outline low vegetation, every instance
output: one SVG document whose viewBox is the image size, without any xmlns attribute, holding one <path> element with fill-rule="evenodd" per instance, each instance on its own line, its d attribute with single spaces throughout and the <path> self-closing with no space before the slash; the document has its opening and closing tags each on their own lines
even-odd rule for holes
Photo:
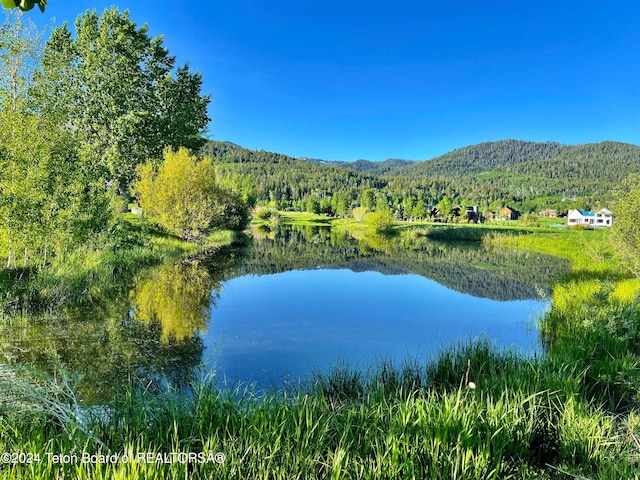
<svg viewBox="0 0 640 480">
<path fill-rule="evenodd" d="M 485 236 L 485 242 L 554 253 L 574 261 L 574 269 L 554 285 L 551 296 L 552 306 L 541 325 L 546 352 L 531 359 L 497 349 L 483 340 L 451 346 L 432 361 L 408 360 L 399 366 L 386 361 L 363 370 L 342 365 L 310 377 L 299 388 L 258 394 L 248 390 L 219 390 L 212 377 L 195 382 L 189 395 L 171 389 L 161 394 L 132 386 L 107 405 L 89 409 L 81 407 L 75 399 L 72 380 L 61 371 L 56 377 L 4 368 L 0 377 L 10 395 L 4 397 L 0 442 L 5 451 L 17 451 L 42 458 L 43 452 L 78 456 L 115 455 L 119 460 L 104 464 L 44 461 L 28 465 L 9 463 L 0 473 L 0 478 L 94 477 L 203 478 L 445 478 L 635 478 L 640 450 L 640 373 L 640 283 L 620 268 L 611 252 L 608 231 L 571 231 Z M 163 462 L 169 454 L 196 455 L 192 461 Z M 122 462 L 123 455 L 139 460 Z"/>
</svg>

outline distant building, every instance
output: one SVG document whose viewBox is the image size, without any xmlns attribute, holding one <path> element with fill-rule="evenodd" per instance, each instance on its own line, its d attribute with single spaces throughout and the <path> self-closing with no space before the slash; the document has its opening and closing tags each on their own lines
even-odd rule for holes
<svg viewBox="0 0 640 480">
<path fill-rule="evenodd" d="M 504 220 L 517 220 L 520 216 L 520 212 L 510 207 L 503 207 L 498 213 L 498 218 Z"/>
<path fill-rule="evenodd" d="M 547 209 L 539 212 L 539 217 L 544 218 L 557 218 L 558 214 L 557 210 L 553 209 Z"/>
<path fill-rule="evenodd" d="M 582 225 L 586 225 L 596 227 L 611 227 L 613 222 L 612 212 L 604 208 L 596 212 L 579 210 L 580 209 L 570 210 L 567 216 L 569 226 Z"/>
<path fill-rule="evenodd" d="M 467 206 L 466 209 L 466 218 L 467 222 L 479 223 L 478 222 L 479 218 L 478 206 Z"/>
</svg>

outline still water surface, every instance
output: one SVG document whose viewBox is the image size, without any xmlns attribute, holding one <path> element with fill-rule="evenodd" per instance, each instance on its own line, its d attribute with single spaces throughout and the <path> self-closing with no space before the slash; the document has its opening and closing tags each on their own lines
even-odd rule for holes
<svg viewBox="0 0 640 480">
<path fill-rule="evenodd" d="M 540 299 L 501 301 L 477 297 L 450 289 L 433 280 L 415 274 L 387 275 L 374 271 L 356 272 L 346 269 L 320 269 L 288 272 L 261 276 L 248 275 L 225 282 L 211 316 L 210 328 L 202 334 L 205 346 L 205 362 L 208 368 L 214 368 L 227 383 L 254 383 L 260 388 L 296 381 L 314 369 L 325 370 L 337 362 L 366 366 L 383 359 L 401 362 L 407 357 L 422 360 L 428 359 L 442 347 L 454 342 L 483 336 L 500 346 L 514 347 L 529 355 L 538 347 L 535 320 L 541 314 L 547 303 Z"/>
<path fill-rule="evenodd" d="M 148 388 L 183 387 L 201 371 L 214 371 L 220 384 L 253 384 L 258 388 L 287 385 L 339 361 L 366 367 L 377 360 L 430 359 L 442 346 L 482 336 L 501 347 L 512 347 L 528 355 L 540 349 L 535 322 L 548 304 L 540 295 L 568 266 L 557 259 L 533 254 L 485 247 L 480 243 L 445 243 L 431 241 L 414 233 L 392 236 L 353 236 L 312 227 L 268 232 L 255 231 L 246 245 L 224 248 L 210 256 L 185 259 L 148 270 L 104 299 L 20 317 L 1 332 L 0 352 L 7 360 L 50 372 L 62 368 L 76 375 L 80 397 L 89 404 L 106 400 L 135 378 Z"/>
</svg>

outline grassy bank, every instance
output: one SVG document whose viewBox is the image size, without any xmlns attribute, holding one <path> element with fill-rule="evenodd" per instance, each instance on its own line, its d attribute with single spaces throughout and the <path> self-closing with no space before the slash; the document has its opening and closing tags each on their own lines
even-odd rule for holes
<svg viewBox="0 0 640 480">
<path fill-rule="evenodd" d="M 32 464 L 6 463 L 0 471 L 0 478 L 293 478 L 480 478 L 567 478 L 565 472 L 586 478 L 633 478 L 636 472 L 634 462 L 639 424 L 637 416 L 630 412 L 624 422 L 600 404 L 600 399 L 587 399 L 581 392 L 585 374 L 569 364 L 559 367 L 550 361 L 529 362 L 507 353 L 497 353 L 483 342 L 456 347 L 428 366 L 412 363 L 397 366 L 382 364 L 367 372 L 339 368 L 314 380 L 305 391 L 272 394 L 262 398 L 219 391 L 206 382 L 196 387 L 190 397 L 169 393 L 160 396 L 137 390 L 129 390 L 105 409 L 79 413 L 70 398 L 60 394 L 55 399 L 56 409 L 31 408 L 29 413 L 8 413 L 0 424 L 0 443 L 4 451 L 23 453 Z M 105 464 L 82 463 L 82 455 L 113 455 L 113 460 Z M 45 453 L 68 455 L 69 464 L 59 464 Z M 188 454 L 202 455 L 187 462 Z M 32 398 L 34 405 L 41 405 L 39 398 Z M 23 403 L 30 400 L 22 393 Z M 51 392 L 42 394 L 50 400 Z"/>
<path fill-rule="evenodd" d="M 532 359 L 494 349 L 485 341 L 453 346 L 432 363 L 409 361 L 401 365 L 382 363 L 363 371 L 338 366 L 332 371 L 312 377 L 297 390 L 276 392 L 259 397 L 245 391 L 220 391 L 207 379 L 194 385 L 190 396 L 169 391 L 159 395 L 133 386 L 108 405 L 89 410 L 78 407 L 71 383 L 65 376 L 45 377 L 28 371 L 0 370 L 0 387 L 6 393 L 0 401 L 0 452 L 23 453 L 0 465 L 0 478 L 376 478 L 495 479 L 638 478 L 640 454 L 640 281 L 628 276 L 611 251 L 606 230 L 512 235 L 484 235 L 485 241 L 499 248 L 514 248 L 551 254 L 570 260 L 575 268 L 552 287 L 552 307 L 540 326 L 548 353 Z M 68 455 L 65 465 L 55 455 Z M 114 455 L 103 459 L 89 455 Z"/>
<path fill-rule="evenodd" d="M 200 244 L 186 242 L 158 230 L 139 216 L 129 214 L 119 218 L 107 232 L 83 246 L 53 259 L 45 267 L 39 266 L 0 270 L 0 314 L 38 312 L 46 309 L 51 310 L 65 305 L 83 303 L 94 304 L 108 297 L 123 286 L 130 284 L 134 276 L 143 269 L 204 250 L 232 243 L 237 234 L 231 231 L 216 231 Z"/>
</svg>

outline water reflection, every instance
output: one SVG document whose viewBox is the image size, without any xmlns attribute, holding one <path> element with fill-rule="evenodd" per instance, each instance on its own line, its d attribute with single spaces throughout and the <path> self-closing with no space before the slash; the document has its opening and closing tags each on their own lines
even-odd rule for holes
<svg viewBox="0 0 640 480">
<path fill-rule="evenodd" d="M 195 335 L 199 332 L 205 330 L 209 315 L 210 294 L 212 290 L 217 291 L 220 287 L 220 279 L 214 279 L 198 260 L 188 260 L 164 265 L 152 271 L 143 279 L 139 280 L 131 294 L 135 320 L 141 321 L 146 324 L 159 323 L 161 332 L 161 340 L 165 343 L 174 340 L 179 342 Z"/>
<path fill-rule="evenodd" d="M 247 274 L 268 274 L 321 267 L 332 268 L 345 268 L 355 271 L 374 271 L 389 275 L 400 274 L 416 274 L 433 280 L 452 289 L 478 297 L 502 301 L 539 298 L 541 291 L 547 295 L 551 281 L 570 269 L 567 261 L 545 255 L 488 247 L 479 242 L 451 242 L 433 241 L 410 231 L 397 235 L 391 235 L 336 232 L 325 227 L 305 226 L 293 228 L 281 229 L 266 236 L 255 236 L 247 257 L 229 276 L 239 276 Z"/>
<path fill-rule="evenodd" d="M 163 265 L 145 272 L 98 304 L 78 306 L 71 305 L 41 314 L 8 318 L 0 326 L 0 362 L 21 363 L 52 374 L 58 367 L 76 373 L 78 397 L 87 403 L 96 403 L 112 397 L 124 385 L 139 382 L 149 388 L 164 388 L 167 384 L 180 389 L 189 383 L 202 359 L 204 345 L 199 332 L 205 329 L 208 323 L 211 292 L 217 292 L 224 274 L 243 254 L 243 248 L 229 247 L 217 251 L 215 255 L 203 258 L 191 258 Z"/>
<path fill-rule="evenodd" d="M 216 325 L 203 335 L 205 346 L 217 348 L 215 357 L 205 352 L 205 363 L 217 371 L 227 385 L 237 382 L 254 384 L 259 389 L 297 380 L 315 368 L 323 370 L 339 360 L 364 366 L 382 358 L 400 362 L 407 356 L 424 360 L 452 342 L 482 336 L 502 347 L 511 347 L 530 355 L 539 350 L 535 320 L 547 306 L 539 293 L 548 289 L 550 282 L 568 268 L 568 264 L 543 255 L 494 249 L 477 242 L 448 243 L 429 240 L 417 232 L 392 235 L 345 234 L 320 227 L 306 226 L 255 234 L 247 256 L 230 271 L 224 284 L 224 291 L 211 317 Z"/>
<path fill-rule="evenodd" d="M 541 255 L 492 249 L 479 244 L 444 243 L 432 241 L 411 232 L 393 236 L 350 234 L 312 226 L 253 231 L 250 247 L 228 247 L 213 253 L 166 264 L 144 272 L 98 303 L 81 306 L 68 305 L 56 310 L 29 316 L 17 316 L 0 324 L 0 360 L 22 363 L 51 373 L 58 365 L 79 375 L 79 395 L 87 402 L 98 402 L 111 396 L 134 378 L 148 385 L 162 387 L 168 383 L 178 388 L 189 382 L 207 347 L 215 348 L 220 341 L 229 353 L 234 347 L 237 354 L 243 347 L 237 328 L 252 331 L 251 318 L 238 318 L 247 309 L 237 308 L 229 313 L 229 322 L 237 324 L 235 330 L 223 322 L 219 306 L 221 289 L 233 288 L 233 279 L 300 270 L 320 269 L 328 271 L 377 272 L 377 279 L 383 280 L 382 276 L 411 274 L 434 280 L 444 287 L 479 298 L 504 301 L 539 298 L 539 290 L 547 289 L 550 282 L 568 268 L 567 263 Z M 260 291 L 253 290 L 243 298 L 244 306 L 256 305 L 252 314 L 265 319 L 259 301 L 269 290 L 280 296 L 276 283 L 256 282 Z M 318 302 L 322 303 L 335 297 L 332 285 L 322 284 L 328 277 L 336 286 L 339 278 L 326 274 L 314 288 L 322 292 Z M 403 315 L 398 308 L 408 301 L 400 299 L 389 305 L 379 325 L 381 332 L 385 323 Z M 353 308 L 353 297 L 346 295 L 339 300 L 351 316 L 368 314 Z M 289 335 L 304 335 L 304 324 L 292 323 Z M 314 340 L 329 332 L 320 319 Z M 276 320 L 286 305 L 282 304 L 270 313 Z M 315 305 L 300 305 L 300 315 Z M 381 287 L 379 298 L 391 287 Z M 252 341 L 261 342 L 260 334 L 256 333 Z M 261 362 L 275 358 L 270 352 Z M 226 333 L 228 337 L 226 346 L 221 336 Z M 324 316 L 331 317 L 338 314 L 331 311 Z M 371 298 L 371 292 L 365 292 L 364 298 Z M 344 339 L 352 338 L 343 332 Z M 215 342 L 206 344 L 213 337 Z"/>
</svg>

